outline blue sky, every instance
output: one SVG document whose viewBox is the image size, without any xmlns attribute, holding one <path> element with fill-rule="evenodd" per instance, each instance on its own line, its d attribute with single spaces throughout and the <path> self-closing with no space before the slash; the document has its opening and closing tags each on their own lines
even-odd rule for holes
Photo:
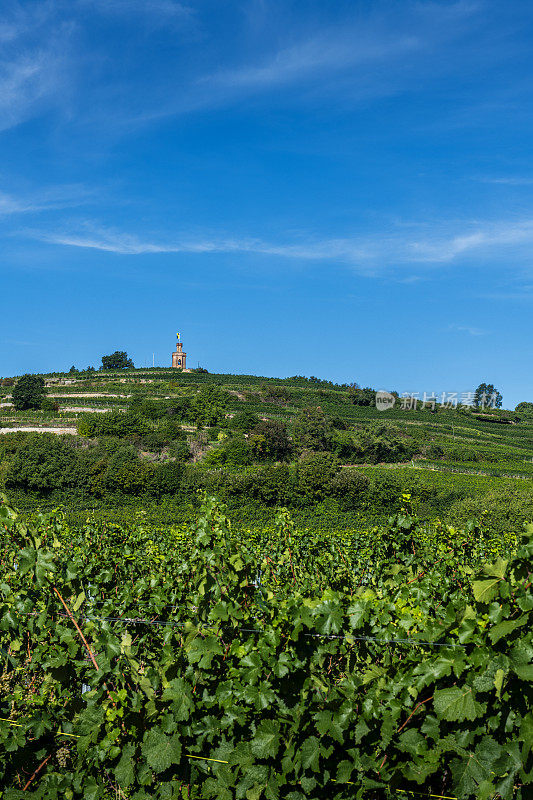
<svg viewBox="0 0 533 800">
<path fill-rule="evenodd" d="M 533 5 L 523 0 L 436 2 L 215 0 L 182 3 L 171 0 L 4 0 L 0 8 L 0 375 L 98 365 L 102 354 L 125 348 L 138 365 L 169 365 L 177 329 L 181 331 L 191 365 L 201 364 L 210 370 L 284 376 L 303 374 L 410 392 L 468 391 L 485 379 L 503 391 L 505 407 L 533 398 L 533 160 Z"/>
</svg>

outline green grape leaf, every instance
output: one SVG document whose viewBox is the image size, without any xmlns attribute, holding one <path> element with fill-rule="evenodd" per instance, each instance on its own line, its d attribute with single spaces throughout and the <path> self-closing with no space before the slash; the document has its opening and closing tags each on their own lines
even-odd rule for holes
<svg viewBox="0 0 533 800">
<path fill-rule="evenodd" d="M 450 721 L 456 721 L 473 720 L 480 714 L 480 704 L 476 703 L 474 699 L 473 691 L 471 687 L 452 687 L 447 689 L 435 690 L 433 704 L 438 718 Z"/>
<path fill-rule="evenodd" d="M 280 725 L 272 720 L 263 720 L 258 727 L 254 738 L 251 743 L 251 748 L 254 755 L 261 758 L 274 757 L 278 751 L 280 743 Z"/>
<path fill-rule="evenodd" d="M 320 746 L 319 740 L 315 737 L 311 735 L 303 744 L 300 751 L 301 760 L 302 764 L 305 769 L 311 769 L 316 772 L 319 768 Z"/>
<path fill-rule="evenodd" d="M 123 748 L 121 757 L 114 771 L 116 779 L 121 787 L 125 788 L 131 785 L 135 778 L 135 771 L 132 757 L 135 752 L 135 747 L 131 744 L 126 744 Z"/>
<path fill-rule="evenodd" d="M 167 769 L 173 764 L 179 763 L 181 755 L 181 743 L 178 735 L 168 736 L 162 732 L 160 728 L 156 728 L 149 731 L 145 734 L 142 747 L 142 751 L 149 766 L 157 773 L 162 772 Z"/>
</svg>

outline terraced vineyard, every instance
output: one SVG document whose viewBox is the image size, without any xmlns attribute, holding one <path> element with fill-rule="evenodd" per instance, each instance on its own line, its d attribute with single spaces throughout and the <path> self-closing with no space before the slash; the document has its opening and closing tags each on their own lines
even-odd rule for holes
<svg viewBox="0 0 533 800">
<path fill-rule="evenodd" d="M 409 491 L 420 517 L 466 520 L 464 507 L 479 520 L 490 520 L 493 531 L 504 530 L 508 518 L 515 527 L 533 517 L 533 415 L 524 413 L 497 411 L 481 414 L 472 409 L 401 410 L 399 401 L 394 409 L 380 413 L 373 405 L 360 406 L 353 388 L 305 378 L 275 379 L 255 376 L 219 375 L 163 369 L 129 370 L 123 372 L 103 371 L 74 375 L 47 375 L 48 396 L 59 404 L 57 413 L 37 411 L 15 412 L 9 405 L 11 388 L 1 387 L 0 483 L 24 507 L 52 507 L 61 502 L 79 520 L 84 509 L 102 517 L 111 508 L 120 508 L 122 517 L 141 501 L 146 514 L 159 524 L 156 506 L 165 500 L 165 519 L 177 524 L 191 519 L 197 509 L 196 491 L 202 488 L 222 496 L 243 522 L 261 525 L 272 520 L 277 505 L 290 505 L 301 527 L 343 527 L 383 521 L 397 509 L 401 491 Z M 25 442 L 24 431 L 52 431 L 63 445 L 47 455 L 42 445 L 38 457 L 73 463 L 42 486 L 12 468 L 19 448 L 24 445 L 26 461 L 35 442 Z M 312 472 L 309 455 L 319 453 L 315 471 L 324 473 L 314 486 L 302 486 L 302 474 Z M 283 452 L 271 443 L 279 435 L 287 437 Z M 124 414 L 122 427 L 115 420 Z M 263 430 L 252 431 L 263 421 Z"/>
</svg>

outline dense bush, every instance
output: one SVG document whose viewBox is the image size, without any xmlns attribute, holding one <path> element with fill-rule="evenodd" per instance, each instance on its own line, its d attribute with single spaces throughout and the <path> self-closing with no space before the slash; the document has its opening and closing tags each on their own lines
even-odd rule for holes
<svg viewBox="0 0 533 800">
<path fill-rule="evenodd" d="M 261 390 L 264 395 L 265 402 L 281 405 L 287 404 L 291 398 L 291 394 L 285 387 L 272 383 L 261 385 Z"/>
<path fill-rule="evenodd" d="M 329 493 L 336 498 L 342 510 L 346 510 L 361 507 L 364 495 L 368 492 L 370 481 L 367 476 L 352 469 L 343 469 L 331 478 L 328 487 Z"/>
<path fill-rule="evenodd" d="M 46 394 L 45 383 L 43 378 L 39 376 L 30 374 L 25 374 L 19 378 L 12 392 L 12 401 L 14 408 L 18 411 L 33 409 L 40 409 Z"/>
<path fill-rule="evenodd" d="M 334 456 L 328 453 L 309 453 L 300 460 L 297 465 L 297 485 L 298 491 L 304 503 L 308 504 L 319 501 L 329 494 L 329 490 L 332 480 L 341 468 L 338 461 Z"/>
<path fill-rule="evenodd" d="M 376 393 L 375 390 L 369 387 L 361 388 L 357 384 L 353 384 L 349 390 L 349 398 L 353 405 L 360 406 L 375 406 L 375 397 Z"/>
<path fill-rule="evenodd" d="M 231 438 L 226 439 L 221 446 L 212 449 L 208 451 L 203 460 L 203 464 L 210 467 L 227 466 L 244 466 L 253 464 L 253 451 L 252 446 L 249 441 L 239 435 Z"/>
<path fill-rule="evenodd" d="M 502 534 L 509 529 L 520 531 L 526 522 L 533 520 L 533 490 L 530 485 L 517 485 L 515 488 L 507 487 L 503 491 L 495 489 L 479 497 L 470 497 L 459 500 L 449 508 L 448 517 L 454 520 L 458 526 L 464 525 L 469 520 L 475 520 L 485 528 L 493 532 Z"/>
<path fill-rule="evenodd" d="M 280 422 L 273 420 L 267 420 L 259 422 L 251 431 L 249 438 L 255 458 L 259 460 L 276 460 L 281 461 L 289 458 L 292 451 L 292 444 L 289 438 L 286 425 Z"/>
<path fill-rule="evenodd" d="M 163 463 L 152 470 L 150 485 L 150 493 L 152 496 L 159 497 L 167 495 L 175 495 L 179 492 L 183 475 L 184 468 L 182 463 L 177 461 Z"/>
<path fill-rule="evenodd" d="M 237 430 L 248 434 L 255 426 L 259 424 L 260 420 L 257 414 L 248 409 L 243 409 L 234 414 L 229 423 L 229 428 L 233 430 Z"/>
<path fill-rule="evenodd" d="M 185 414 L 186 419 L 200 427 L 211 426 L 216 425 L 225 418 L 228 401 L 226 392 L 213 385 L 206 385 L 192 398 Z"/>
<path fill-rule="evenodd" d="M 72 446 L 61 438 L 52 434 L 42 434 L 34 433 L 27 435 L 13 455 L 6 478 L 6 485 L 13 488 L 48 493 L 56 489 L 65 489 L 76 485 L 79 481 L 78 460 Z"/>
<path fill-rule="evenodd" d="M 297 487 L 294 470 L 286 464 L 279 464 L 262 467 L 254 467 L 225 476 L 221 484 L 219 493 L 223 493 L 227 499 L 237 498 L 239 503 L 245 504 L 251 500 L 261 505 L 272 506 L 282 506 L 293 505 L 297 497 Z"/>
<path fill-rule="evenodd" d="M 333 437 L 333 427 L 331 421 L 320 408 L 310 408 L 305 408 L 295 417 L 293 429 L 293 436 L 296 447 L 301 451 L 307 450 L 316 451 L 327 451 L 331 449 Z"/>
<path fill-rule="evenodd" d="M 59 411 L 59 403 L 52 398 L 44 397 L 41 403 L 41 410 L 46 413 L 56 415 Z"/>
<path fill-rule="evenodd" d="M 406 461 L 419 451 L 419 445 L 403 433 L 399 428 L 388 425 L 369 425 L 363 427 L 334 432 L 330 449 L 342 460 L 349 463 L 384 463 Z"/>
<path fill-rule="evenodd" d="M 151 430 L 150 426 L 147 420 L 134 412 L 127 412 L 113 411 L 105 414 L 88 414 L 82 417 L 78 425 L 78 432 L 81 437 L 93 438 L 107 436 L 130 439 L 148 434 Z"/>
</svg>

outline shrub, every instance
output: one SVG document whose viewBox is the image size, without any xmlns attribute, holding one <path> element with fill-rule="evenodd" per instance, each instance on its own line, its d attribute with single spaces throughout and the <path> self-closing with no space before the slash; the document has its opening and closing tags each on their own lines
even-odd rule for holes
<svg viewBox="0 0 533 800">
<path fill-rule="evenodd" d="M 78 460 L 72 446 L 62 439 L 52 434 L 33 433 L 28 435 L 13 457 L 6 481 L 6 486 L 41 492 L 49 492 L 55 489 L 62 489 L 76 485 L 79 479 L 78 466 Z"/>
<path fill-rule="evenodd" d="M 157 497 L 164 495 L 174 495 L 178 493 L 183 475 L 183 465 L 178 462 L 167 462 L 157 466 L 152 473 L 149 489 L 151 494 Z"/>
<path fill-rule="evenodd" d="M 186 413 L 186 419 L 200 427 L 216 425 L 224 419 L 227 406 L 227 393 L 215 385 L 209 384 L 201 388 L 200 392 L 193 397 Z"/>
<path fill-rule="evenodd" d="M 238 496 L 243 503 L 248 498 L 266 506 L 289 505 L 295 501 L 295 486 L 294 473 L 287 464 L 281 464 L 244 470 L 231 476 L 231 481 L 226 480 L 225 484 L 228 495 Z"/>
<path fill-rule="evenodd" d="M 229 423 L 230 429 L 237 430 L 248 434 L 260 421 L 258 415 L 248 409 L 244 409 L 234 414 Z"/>
<path fill-rule="evenodd" d="M 274 384 L 263 384 L 260 389 L 264 394 L 265 402 L 280 405 L 285 405 L 291 400 L 291 394 L 285 387 Z"/>
<path fill-rule="evenodd" d="M 296 445 L 300 450 L 325 451 L 330 450 L 332 445 L 333 430 L 330 420 L 325 415 L 320 408 L 305 408 L 297 416 L 294 423 L 294 440 Z"/>
<path fill-rule="evenodd" d="M 41 403 L 41 410 L 47 413 L 54 414 L 58 413 L 60 408 L 58 402 L 51 398 L 45 397 Z"/>
<path fill-rule="evenodd" d="M 208 466 L 220 466 L 224 465 L 231 466 L 242 466 L 251 465 L 253 461 L 253 452 L 250 443 L 244 439 L 239 437 L 235 437 L 225 441 L 221 446 L 210 450 L 203 459 L 203 463 Z"/>
<path fill-rule="evenodd" d="M 361 505 L 362 496 L 368 491 L 370 482 L 369 478 L 365 475 L 352 469 L 343 469 L 332 477 L 329 483 L 328 489 L 329 493 L 339 501 L 339 505 L 342 510 L 349 510 L 357 507 Z"/>
<path fill-rule="evenodd" d="M 151 431 L 150 425 L 145 419 L 132 412 L 126 412 L 115 411 L 98 415 L 94 414 L 83 416 L 78 424 L 78 435 L 91 438 L 103 436 L 112 436 L 122 438 L 131 438 L 144 435 Z"/>
<path fill-rule="evenodd" d="M 258 423 L 253 429 L 250 434 L 250 440 L 254 455 L 259 459 L 284 460 L 290 456 L 292 449 L 291 442 L 288 435 L 286 426 L 283 423 L 271 420 L 266 420 Z"/>
<path fill-rule="evenodd" d="M 353 405 L 366 407 L 375 405 L 375 390 L 369 387 L 361 388 L 357 384 L 353 384 L 349 390 L 349 398 Z"/>
<path fill-rule="evenodd" d="M 12 392 L 12 402 L 14 407 L 17 411 L 33 409 L 34 410 L 41 408 L 46 392 L 44 380 L 42 377 L 30 374 L 25 374 L 19 378 Z"/>
<path fill-rule="evenodd" d="M 326 453 L 310 453 L 299 461 L 297 467 L 297 476 L 298 492 L 305 503 L 311 503 L 321 501 L 328 493 L 328 489 L 331 482 L 334 477 L 340 469 L 338 461 L 333 455 Z"/>
</svg>

